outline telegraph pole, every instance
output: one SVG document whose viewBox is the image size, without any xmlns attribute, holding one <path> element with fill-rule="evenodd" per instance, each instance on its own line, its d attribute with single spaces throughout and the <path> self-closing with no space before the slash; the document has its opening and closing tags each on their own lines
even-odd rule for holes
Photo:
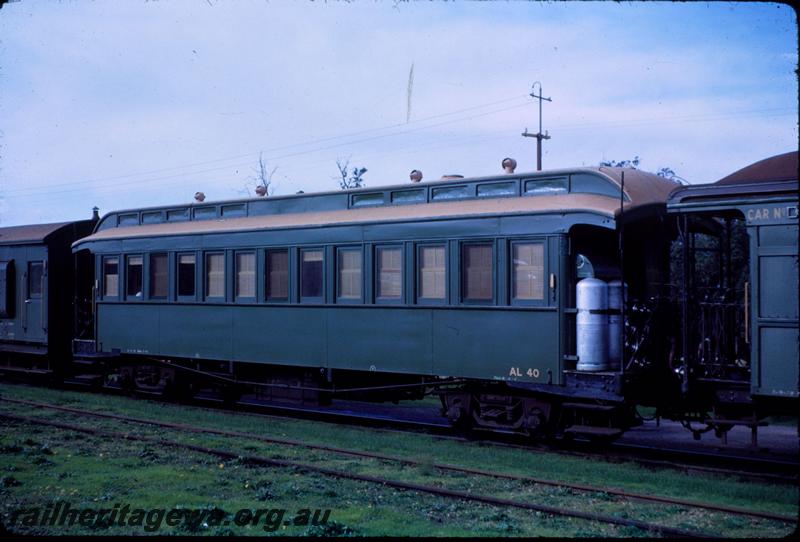
<svg viewBox="0 0 800 542">
<path fill-rule="evenodd" d="M 551 98 L 544 98 L 542 95 L 542 86 L 540 82 L 536 81 L 532 86 L 532 91 L 530 95 L 532 97 L 539 100 L 539 128 L 538 133 L 534 134 L 528 132 L 526 127 L 525 132 L 521 134 L 524 137 L 535 137 L 537 140 L 537 171 L 542 170 L 542 139 L 551 139 L 547 132 L 542 133 L 542 101 L 552 102 Z M 539 86 L 539 94 L 534 93 L 537 85 Z"/>
</svg>

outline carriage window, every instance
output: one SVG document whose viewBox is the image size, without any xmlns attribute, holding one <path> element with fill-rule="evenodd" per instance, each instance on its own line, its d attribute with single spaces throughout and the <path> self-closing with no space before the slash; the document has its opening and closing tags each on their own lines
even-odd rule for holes
<svg viewBox="0 0 800 542">
<path fill-rule="evenodd" d="M 29 262 L 28 267 L 28 289 L 29 297 L 41 297 L 42 293 L 43 263 L 41 262 Z"/>
<path fill-rule="evenodd" d="M 544 300 L 544 243 L 513 243 L 512 248 L 512 301 Z"/>
<path fill-rule="evenodd" d="M 323 298 L 323 251 L 319 249 L 317 250 L 303 250 L 301 253 L 301 298 Z"/>
<path fill-rule="evenodd" d="M 150 266 L 149 273 L 150 283 L 149 294 L 151 298 L 166 298 L 168 294 L 168 254 L 160 253 L 162 254 L 154 254 L 150 255 Z"/>
<path fill-rule="evenodd" d="M 225 205 L 221 207 L 221 212 L 222 216 L 227 218 L 247 216 L 247 211 L 245 205 L 241 204 L 235 205 Z"/>
<path fill-rule="evenodd" d="M 289 293 L 289 271 L 288 250 L 269 250 L 266 255 L 266 296 L 268 300 L 284 300 L 288 299 Z"/>
<path fill-rule="evenodd" d="M 525 195 L 532 195 L 536 196 L 541 195 L 551 195 L 566 194 L 568 191 L 568 182 L 566 177 L 558 177 L 560 178 L 536 179 L 525 182 L 525 186 L 524 191 Z"/>
<path fill-rule="evenodd" d="M 195 296 L 195 268 L 196 258 L 194 254 L 178 254 L 178 296 Z"/>
<path fill-rule="evenodd" d="M 142 298 L 143 274 L 143 256 L 127 256 L 126 281 L 126 297 L 133 298 Z"/>
<path fill-rule="evenodd" d="M 483 243 L 481 244 L 464 244 L 462 251 L 462 296 L 464 301 L 491 301 L 493 297 L 493 243 Z"/>
<path fill-rule="evenodd" d="M 375 205 L 381 205 L 384 201 L 384 197 L 383 193 L 372 193 L 368 194 L 360 194 L 352 196 L 352 207 L 357 207 Z"/>
<path fill-rule="evenodd" d="M 587 193 L 605 195 L 619 200 L 621 187 L 613 183 L 609 180 L 593 173 L 578 173 L 570 176 L 570 192 L 577 193 Z M 627 194 L 623 194 L 624 201 L 631 201 Z"/>
<path fill-rule="evenodd" d="M 444 246 L 424 246 L 419 249 L 418 276 L 419 287 L 418 292 L 418 298 L 423 299 L 445 299 L 445 287 L 446 271 L 445 256 L 446 252 Z"/>
<path fill-rule="evenodd" d="M 216 207 L 210 206 L 212 207 L 199 207 L 193 209 L 193 215 L 194 219 L 199 220 L 211 219 L 216 217 Z"/>
<path fill-rule="evenodd" d="M 236 297 L 255 298 L 255 254 L 251 252 L 245 253 L 236 253 Z"/>
<path fill-rule="evenodd" d="M 414 203 L 425 202 L 427 198 L 425 189 L 417 189 L 413 190 L 407 190 L 392 192 L 391 195 L 391 203 Z"/>
<path fill-rule="evenodd" d="M 518 187 L 517 183 L 512 181 L 512 182 L 495 183 L 487 184 L 481 184 L 477 186 L 477 193 L 478 197 L 486 197 L 510 195 L 517 195 L 518 191 Z"/>
<path fill-rule="evenodd" d="M 180 221 L 185 221 L 189 219 L 189 209 L 178 209 L 176 210 L 171 210 L 167 211 L 167 221 L 171 222 Z"/>
<path fill-rule="evenodd" d="M 117 297 L 119 289 L 119 260 L 116 256 L 112 258 L 105 258 L 103 262 L 103 297 Z"/>
<path fill-rule="evenodd" d="M 360 248 L 358 249 L 337 249 L 338 265 L 338 289 L 337 298 L 347 300 L 356 300 L 361 299 L 362 281 L 362 252 Z"/>
<path fill-rule="evenodd" d="M 402 249 L 399 247 L 382 247 L 377 249 L 377 279 L 376 296 L 380 299 L 400 299 L 402 295 Z"/>
<path fill-rule="evenodd" d="M 142 212 L 142 224 L 150 224 L 159 223 L 163 222 L 163 213 L 160 211 L 156 211 L 152 212 Z"/>
<path fill-rule="evenodd" d="M 467 185 L 462 185 L 460 186 L 454 186 L 432 189 L 432 200 L 440 200 L 461 199 L 474 196 L 474 192 Z"/>
<path fill-rule="evenodd" d="M 212 254 L 206 254 L 205 279 L 206 288 L 205 293 L 208 298 L 225 298 L 225 258 L 223 253 L 214 253 Z"/>
<path fill-rule="evenodd" d="M 139 225 L 139 218 L 137 212 L 132 214 L 124 214 L 118 216 L 118 224 L 120 227 L 125 226 Z"/>
</svg>

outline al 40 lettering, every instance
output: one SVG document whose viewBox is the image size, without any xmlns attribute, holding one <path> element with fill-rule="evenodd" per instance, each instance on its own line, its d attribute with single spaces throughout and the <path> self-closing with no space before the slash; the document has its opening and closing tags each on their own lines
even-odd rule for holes
<svg viewBox="0 0 800 542">
<path fill-rule="evenodd" d="M 540 372 L 538 368 L 528 368 L 524 374 L 531 378 L 537 378 L 540 376 Z M 511 367 L 510 369 L 509 376 L 516 377 L 522 377 L 523 373 L 519 367 Z"/>
</svg>

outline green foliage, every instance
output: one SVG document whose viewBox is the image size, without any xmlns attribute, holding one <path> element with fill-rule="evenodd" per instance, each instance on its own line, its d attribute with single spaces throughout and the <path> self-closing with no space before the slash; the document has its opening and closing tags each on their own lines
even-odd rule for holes
<svg viewBox="0 0 800 542">
<path fill-rule="evenodd" d="M 661 177 L 666 178 L 675 182 L 683 185 L 687 185 L 688 183 L 685 179 L 676 174 L 675 171 L 668 167 L 661 167 L 655 174 Z"/>
<path fill-rule="evenodd" d="M 633 158 L 634 159 L 617 161 L 613 160 L 604 160 L 599 163 L 599 166 L 604 167 L 617 167 L 635 169 L 639 169 L 638 167 L 641 161 L 638 155 Z M 653 172 L 660 177 L 668 179 L 679 184 L 685 185 L 689 183 L 677 174 L 671 167 L 661 167 L 657 171 Z"/>
<path fill-rule="evenodd" d="M 340 188 L 344 190 L 348 189 L 359 188 L 365 186 L 363 176 L 368 170 L 364 167 L 353 167 L 351 172 L 349 169 L 349 158 L 344 161 L 338 159 L 336 163 L 339 170 L 340 178 L 338 181 Z"/>
<path fill-rule="evenodd" d="M 640 162 L 640 157 L 636 156 L 631 160 L 624 160 L 620 161 L 610 160 L 604 160 L 599 163 L 599 166 L 604 167 L 617 167 L 637 169 Z"/>
</svg>

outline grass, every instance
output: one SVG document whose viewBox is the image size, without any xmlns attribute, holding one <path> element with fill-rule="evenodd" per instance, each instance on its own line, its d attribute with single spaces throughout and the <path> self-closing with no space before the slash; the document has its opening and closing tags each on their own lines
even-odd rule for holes
<svg viewBox="0 0 800 542">
<path fill-rule="evenodd" d="M 21 507 L 44 506 L 58 500 L 79 507 L 111 508 L 117 502 L 143 508 L 219 508 L 230 514 L 239 509 L 284 508 L 289 515 L 303 508 L 331 509 L 330 521 L 324 527 L 282 525 L 272 534 L 261 525 L 238 526 L 227 516 L 228 525 L 198 525 L 189 533 L 186 527 L 163 527 L 160 533 L 183 534 L 199 533 L 249 535 L 280 534 L 296 535 L 511 536 L 642 536 L 641 531 L 513 509 L 505 509 L 288 470 L 252 466 L 239 461 L 222 462 L 210 456 L 137 442 L 106 440 L 83 434 L 26 424 L 4 424 L 0 444 L 3 469 L 0 487 L 0 512 L 7 523 L 12 511 Z M 1 395 L 159 420 L 279 437 L 419 459 L 427 463 L 418 469 L 382 461 L 358 459 L 305 448 L 274 445 L 246 439 L 174 431 L 79 416 L 0 403 L 0 411 L 93 426 L 111 431 L 123 431 L 324 466 L 330 468 L 520 500 L 600 512 L 737 537 L 788 535 L 792 528 L 785 524 L 686 509 L 627 502 L 604 493 L 586 494 L 570 490 L 483 477 L 456 476 L 431 467 L 433 461 L 517 474 L 612 487 L 796 515 L 798 488 L 746 483 L 728 477 L 687 475 L 669 471 L 652 471 L 633 464 L 614 464 L 561 455 L 440 439 L 432 436 L 224 412 L 125 398 L 0 384 Z M 103 529 L 76 526 L 71 529 L 17 526 L 20 532 L 35 534 L 143 534 L 142 529 L 113 526 Z"/>
</svg>

